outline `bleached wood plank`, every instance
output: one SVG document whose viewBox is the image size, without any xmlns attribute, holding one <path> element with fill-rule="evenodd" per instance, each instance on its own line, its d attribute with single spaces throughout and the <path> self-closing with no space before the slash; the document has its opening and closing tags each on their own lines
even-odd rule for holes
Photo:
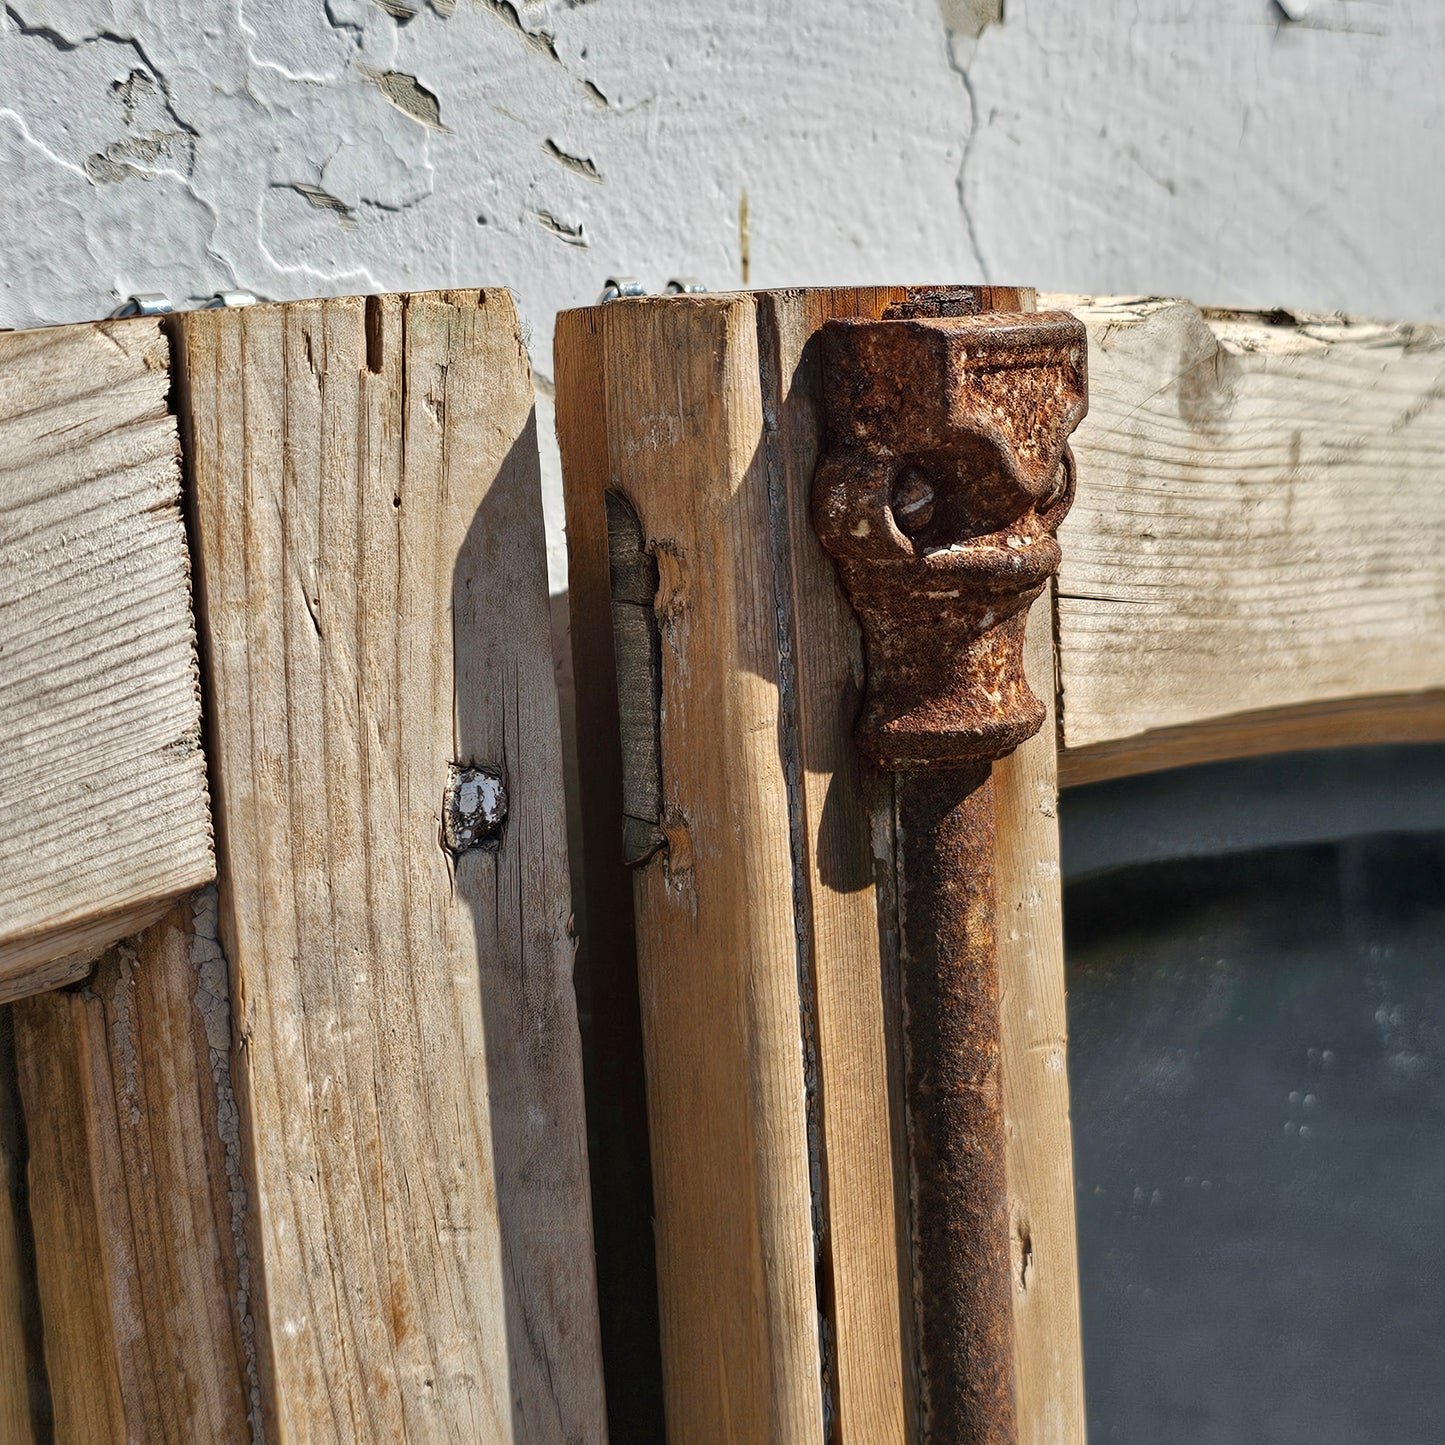
<svg viewBox="0 0 1445 1445">
<path fill-rule="evenodd" d="M 1201 311 L 1187 301 L 1054 298 L 1046 304 L 1072 306 L 1090 328 L 1090 414 L 1075 438 L 1079 499 L 1064 528 L 1058 604 L 1065 776 L 1099 777 L 1134 770 L 1132 739 L 1143 767 L 1295 746 L 1443 735 L 1438 695 L 1445 686 L 1445 336 L 1441 328 Z M 1379 707 L 1351 708 L 1348 699 L 1388 697 Z"/>
<path fill-rule="evenodd" d="M 180 904 L 147 931 L 105 952 L 84 989 L 50 992 L 15 1004 L 15 1043 L 30 1151 L 31 1206 L 46 1359 L 58 1441 L 126 1442 L 249 1442 L 260 1423 L 250 1272 L 243 1231 L 247 1194 L 240 1174 L 239 1125 L 231 1082 L 229 1014 L 225 963 L 216 940 L 215 890 L 207 889 Z"/>
<path fill-rule="evenodd" d="M 823 1439 L 823 1401 L 787 787 L 780 752 L 777 637 L 754 299 L 748 295 L 619 302 L 558 317 L 557 349 L 591 333 L 578 348 L 601 368 L 601 386 L 558 368 L 558 417 L 564 443 L 582 436 L 572 411 L 603 401 L 607 468 L 564 454 L 573 576 L 590 570 L 585 596 L 608 596 L 605 491 L 617 488 L 634 508 L 660 577 L 662 816 L 666 845 L 633 871 L 655 1204 L 664 1388 L 669 1439 L 800 1442 Z M 610 646 L 604 663 L 576 654 L 578 694 L 615 713 L 595 684 L 613 668 Z M 613 785 L 594 793 L 583 777 L 585 810 L 617 794 Z M 609 820 L 621 852 L 621 812 Z"/>
<path fill-rule="evenodd" d="M 257 1323 L 269 1429 L 284 1439 L 539 1442 L 604 1440 L 568 894 L 559 739 L 549 635 L 531 386 L 516 316 L 504 290 L 305 302 L 189 315 L 179 325 L 209 712 L 215 728 L 222 940 L 234 977 L 244 1141 L 266 1305 Z M 510 797 L 499 838 L 453 853 L 444 843 L 443 814 L 455 767 L 497 769 Z"/>
<path fill-rule="evenodd" d="M 77 978 L 104 947 L 158 917 L 171 900 L 212 878 L 214 869 L 199 712 L 187 553 L 179 506 L 176 425 L 167 408 L 170 372 L 167 346 L 154 319 L 137 319 L 0 334 L 0 1001 Z"/>
</svg>

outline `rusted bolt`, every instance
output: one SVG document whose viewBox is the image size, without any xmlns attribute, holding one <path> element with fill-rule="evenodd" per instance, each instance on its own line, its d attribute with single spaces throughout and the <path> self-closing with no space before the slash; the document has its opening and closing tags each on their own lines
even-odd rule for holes
<svg viewBox="0 0 1445 1445">
<path fill-rule="evenodd" d="M 475 848 L 497 846 L 508 809 L 508 796 L 500 772 L 492 768 L 450 764 L 442 814 L 444 844 L 454 856 Z"/>
<path fill-rule="evenodd" d="M 891 501 L 891 509 L 896 525 L 906 536 L 914 537 L 927 528 L 934 515 L 935 505 L 934 488 L 924 472 L 915 465 L 904 468 L 895 481 Z"/>
<path fill-rule="evenodd" d="M 825 448 L 814 477 L 814 521 L 822 543 L 835 558 L 864 635 L 868 678 L 856 738 L 865 758 L 894 774 L 898 931 L 903 1000 L 915 1310 L 926 1445 L 1017 1445 L 1013 1371 L 1012 1274 L 1000 1078 L 992 763 L 1039 730 L 1045 710 L 1026 684 L 1022 653 L 1027 611 L 1060 565 L 1055 531 L 1072 501 L 1074 472 L 1066 440 L 1086 411 L 1086 338 L 1080 322 L 1065 314 L 964 313 L 972 293 L 959 293 L 944 307 L 908 307 L 885 319 L 831 322 L 823 331 L 822 360 Z"/>
</svg>

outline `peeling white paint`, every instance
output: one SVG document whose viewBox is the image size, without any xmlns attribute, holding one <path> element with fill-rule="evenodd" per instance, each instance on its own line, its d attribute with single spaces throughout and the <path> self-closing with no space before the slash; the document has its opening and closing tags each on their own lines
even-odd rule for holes
<svg viewBox="0 0 1445 1445">
<path fill-rule="evenodd" d="M 722 290 L 742 282 L 740 204 L 745 193 L 751 285 L 974 278 L 1064 291 L 1184 294 L 1215 303 L 1445 320 L 1445 188 L 1437 179 L 1445 112 L 1445 7 L 1436 0 L 1090 0 L 905 0 L 882 6 L 863 0 L 516 0 L 190 0 L 5 0 L 0 15 L 0 162 L 8 202 L 0 213 L 0 326 L 96 318 L 129 293 L 162 292 L 187 305 L 227 288 L 270 297 L 500 283 L 513 287 L 532 328 L 534 362 L 547 377 L 554 312 L 594 300 L 608 274 L 638 275 L 651 290 L 682 274 Z M 549 466 L 555 584 L 561 577 L 555 469 Z M 306 187 L 339 203 L 314 205 Z"/>
</svg>

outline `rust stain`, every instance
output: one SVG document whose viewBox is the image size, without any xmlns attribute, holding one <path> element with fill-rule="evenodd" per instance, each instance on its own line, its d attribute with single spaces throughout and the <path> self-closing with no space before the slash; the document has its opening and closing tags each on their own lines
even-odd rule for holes
<svg viewBox="0 0 1445 1445">
<path fill-rule="evenodd" d="M 389 1310 L 393 1345 L 400 1345 L 408 1339 L 414 1328 L 414 1312 L 407 1280 L 398 1276 L 391 1281 L 389 1289 Z"/>
<path fill-rule="evenodd" d="M 1066 440 L 1086 412 L 1086 338 L 1082 325 L 1070 315 L 985 311 L 989 297 L 962 289 L 910 297 L 879 320 L 834 320 L 823 329 L 822 348 L 825 448 L 814 478 L 814 521 L 822 543 L 836 560 L 866 641 L 866 691 L 856 730 L 861 752 L 877 766 L 895 772 L 899 934 L 902 971 L 918 1366 L 927 1445 L 1013 1445 L 1017 1438 L 1013 1375 L 1012 1256 L 1000 1083 L 994 814 L 991 764 L 1039 730 L 1045 710 L 1024 679 L 1023 646 L 1027 611 L 1060 565 L 1056 530 L 1073 500 L 1075 471 Z"/>
</svg>

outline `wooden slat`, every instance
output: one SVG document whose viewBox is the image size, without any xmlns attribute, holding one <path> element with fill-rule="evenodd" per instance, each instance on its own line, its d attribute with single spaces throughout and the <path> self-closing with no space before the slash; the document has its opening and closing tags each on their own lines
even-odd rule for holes
<svg viewBox="0 0 1445 1445">
<path fill-rule="evenodd" d="M 600 333 L 609 469 L 567 470 L 573 575 L 606 562 L 604 488 L 619 488 L 634 506 L 660 569 L 664 829 L 668 846 L 634 872 L 643 1032 L 647 1058 L 665 1397 L 669 1438 L 690 1441 L 809 1441 L 823 1438 L 822 1391 L 786 782 L 780 755 L 777 642 L 754 301 L 734 296 L 686 298 L 667 304 L 625 301 L 559 318 L 558 352 L 581 330 Z M 559 367 L 558 419 L 597 394 Z M 576 655 L 579 700 L 593 683 L 590 658 Z"/>
<path fill-rule="evenodd" d="M 249 1442 L 259 1421 L 259 1400 L 243 1222 L 247 1195 L 240 1174 L 238 1121 L 230 1079 L 230 1029 L 225 965 L 216 941 L 216 894 L 208 888 L 134 939 L 108 950 L 85 988 L 32 997 L 15 1005 L 16 1050 L 30 1151 L 31 1211 L 40 1288 L 45 1352 L 58 1441 Z"/>
<path fill-rule="evenodd" d="M 592 312 L 572 312 L 560 318 L 554 349 L 556 388 L 568 401 L 557 413 L 558 442 L 568 482 L 565 492 L 569 569 L 570 650 L 574 661 L 578 807 L 581 823 L 583 904 L 577 971 L 587 984 L 591 1025 L 588 1100 L 600 1318 L 610 1432 L 619 1441 L 653 1442 L 664 1435 L 652 1186 L 631 876 L 622 854 L 623 779 L 609 576 L 609 545 L 605 513 L 594 508 L 610 481 L 601 329 Z"/>
<path fill-rule="evenodd" d="M 878 315 L 903 287 L 768 292 L 703 300 L 612 303 L 558 319 L 558 413 L 567 496 L 580 737 L 612 729 L 612 752 L 593 768 L 619 770 L 603 494 L 610 482 L 638 508 L 662 581 L 664 832 L 691 847 L 691 868 L 668 886 L 672 859 L 653 858 L 637 874 L 637 925 L 648 1060 L 670 1429 L 677 1438 L 818 1438 L 770 1434 L 763 1410 L 783 1386 L 757 1362 L 769 1328 L 750 1262 L 760 1251 L 796 1267 L 784 1250 L 817 1249 L 821 1379 L 804 1383 L 805 1340 L 796 1347 L 797 1399 L 821 1392 L 844 1445 L 875 1445 L 917 1439 L 912 1289 L 899 1080 L 900 1010 L 892 945 L 891 787 L 859 766 L 851 741 L 864 668 L 856 623 L 812 527 L 809 502 L 818 446 L 816 333 L 829 316 Z M 1015 1218 L 1034 1243 L 1017 1292 L 1021 1438 L 1033 1445 L 1083 1437 L 1066 1079 L 1056 1074 L 1064 1039 L 1056 829 L 1037 809 L 1053 791 L 1052 739 L 1040 742 L 1001 793 L 1001 882 L 1022 921 L 1006 946 L 1005 1066 Z M 776 1231 L 740 1182 L 764 1167 L 802 1191 L 797 1130 L 806 1116 L 818 1172 L 811 1182 L 816 1240 Z M 590 877 L 601 861 L 615 877 L 622 841 L 622 794 L 582 770 Z M 749 1053 L 772 1051 L 805 1056 L 787 1091 L 773 1099 L 749 1083 Z M 768 989 L 800 1012 L 760 1036 L 728 995 Z M 760 435 L 744 392 L 750 369 L 762 401 Z M 1038 608 L 1045 664 L 1051 620 Z M 791 1277 L 775 1263 L 775 1289 Z"/>
<path fill-rule="evenodd" d="M 179 508 L 176 426 L 166 407 L 170 376 L 167 348 L 155 320 L 137 319 L 0 335 L 0 1001 L 80 977 L 102 948 L 158 917 L 172 900 L 214 875 L 199 713 L 186 546 Z"/>
<path fill-rule="evenodd" d="M 780 604 L 792 617 L 790 656 L 796 725 L 798 784 L 794 797 L 802 878 L 799 932 L 806 938 L 812 978 L 833 1352 L 841 1439 L 868 1442 L 915 1438 L 917 1405 L 911 1367 L 912 1325 L 906 1174 L 896 1096 L 899 1002 L 889 932 L 891 863 L 876 886 L 874 849 L 890 850 L 891 792 L 864 776 L 851 737 L 863 680 L 861 639 L 832 562 L 816 541 L 811 522 L 811 487 L 818 446 L 818 391 L 813 337 L 830 316 L 880 316 L 902 287 L 760 292 L 763 397 L 773 487 L 783 506 Z M 1001 918 L 1014 920 L 1001 929 L 1002 1049 L 1013 1218 L 1031 1253 L 1015 1295 L 1019 1439 L 1032 1445 L 1082 1439 L 1084 1427 L 1067 1080 L 1062 1068 L 1066 1035 L 1056 819 L 1039 811 L 1054 795 L 1054 744 L 1050 726 L 996 777 Z M 1051 611 L 1041 602 L 1032 621 L 1030 673 L 1042 698 L 1053 699 Z M 997 309 L 1033 309 L 1032 292 L 992 288 L 983 299 Z"/>
<path fill-rule="evenodd" d="M 1074 301 L 1090 332 L 1090 414 L 1075 438 L 1079 499 L 1065 527 L 1058 600 L 1066 779 L 1107 776 L 1152 767 L 1299 746 L 1445 735 L 1438 695 L 1445 681 L 1445 329 L 1201 311 L 1185 301 Z M 1352 706 L 1349 699 L 1391 697 L 1401 706 Z"/>
<path fill-rule="evenodd" d="M 851 734 L 863 681 L 862 638 L 831 559 L 816 540 L 811 519 L 812 478 L 818 455 L 820 418 L 816 335 L 826 320 L 840 316 L 876 316 L 903 292 L 898 288 L 779 291 L 759 294 L 761 373 L 779 609 L 789 619 L 790 648 L 782 676 L 800 900 L 798 927 L 809 973 L 824 1228 L 821 1243 L 831 1295 L 830 1385 L 842 1441 L 902 1445 L 916 1431 L 917 1387 L 911 1362 L 912 1312 L 904 1134 L 894 1123 L 899 1062 L 897 958 L 880 927 L 873 830 L 891 828 L 892 790 L 888 780 L 867 774 L 857 758 Z M 892 869 L 884 869 L 883 903 L 888 907 Z"/>
<path fill-rule="evenodd" d="M 997 931 L 1000 980 L 1002 1085 L 1006 1128 L 1006 1164 L 1012 1231 L 1017 1394 L 1021 1445 L 1084 1445 L 1086 1430 L 1069 1096 L 1060 848 L 1057 808 L 1053 618 L 1047 597 L 1034 604 L 1028 623 L 1024 662 L 1030 685 L 1049 710 L 1041 732 L 994 766 L 998 898 Z"/>
<path fill-rule="evenodd" d="M 1445 691 L 1349 698 L 1208 719 L 1179 727 L 1150 730 L 1126 738 L 1063 751 L 1059 757 L 1059 784 L 1066 787 L 1189 765 L 1304 750 L 1445 740 Z"/>
<path fill-rule="evenodd" d="M 568 897 L 559 739 L 550 650 L 531 387 L 515 312 L 504 290 L 320 301 L 188 315 L 178 327 L 198 554 L 198 599 L 215 754 L 223 942 L 236 982 L 243 1134 L 266 1304 L 257 1321 L 269 1429 L 285 1439 L 553 1441 L 604 1439 Z M 499 846 L 447 851 L 440 820 L 453 765 L 497 767 L 510 795 Z"/>
</svg>

